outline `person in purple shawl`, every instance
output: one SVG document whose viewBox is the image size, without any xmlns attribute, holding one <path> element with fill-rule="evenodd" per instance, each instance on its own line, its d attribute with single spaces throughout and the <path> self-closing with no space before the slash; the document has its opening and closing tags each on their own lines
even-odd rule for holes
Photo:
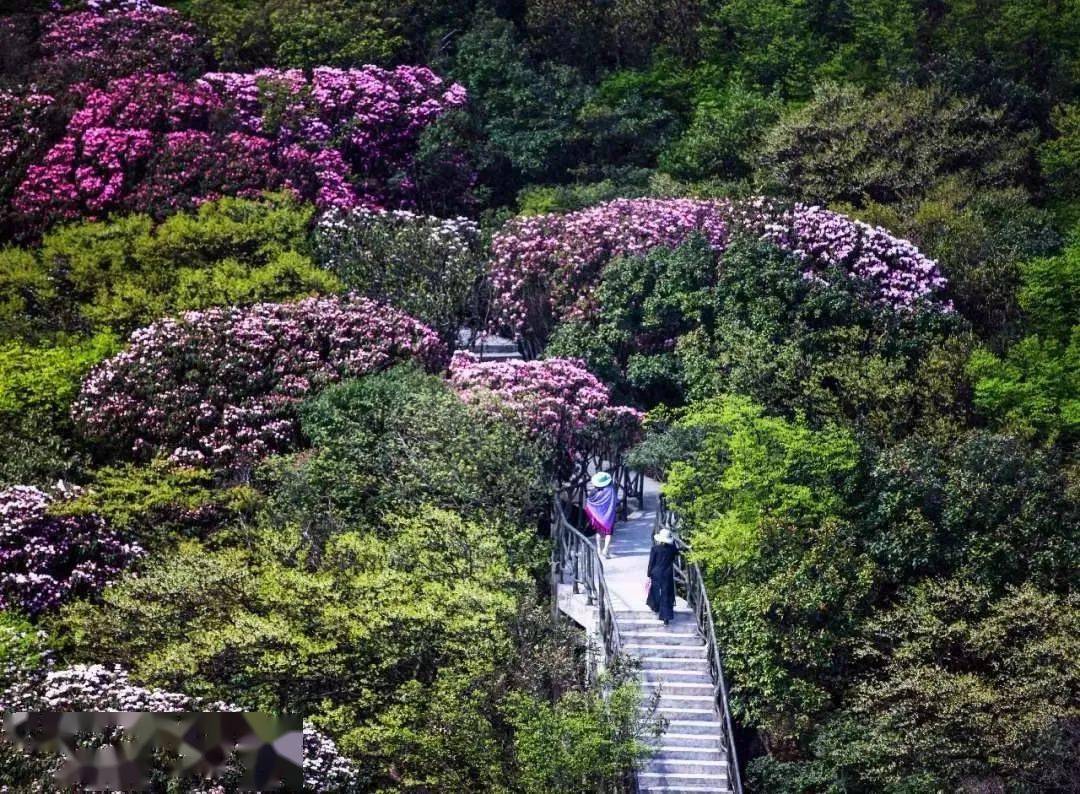
<svg viewBox="0 0 1080 794">
<path fill-rule="evenodd" d="M 593 489 L 588 497 L 585 512 L 590 524 L 596 532 L 598 552 L 602 552 L 607 559 L 611 557 L 610 549 L 616 517 L 617 507 L 617 496 L 616 489 L 610 474 L 606 472 L 597 472 L 591 479 L 590 483 Z"/>
</svg>

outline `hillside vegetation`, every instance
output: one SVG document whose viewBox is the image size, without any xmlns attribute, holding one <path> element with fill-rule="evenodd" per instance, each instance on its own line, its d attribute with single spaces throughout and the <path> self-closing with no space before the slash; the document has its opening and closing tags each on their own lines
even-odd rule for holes
<svg viewBox="0 0 1080 794">
<path fill-rule="evenodd" d="M 602 689 L 589 686 L 584 636 L 551 617 L 546 519 L 552 486 L 590 444 L 629 447 L 631 464 L 660 480 L 709 587 L 749 791 L 770 794 L 1056 793 L 1080 791 L 1080 3 L 1066 0 L 87 0 L 0 2 L 0 709 L 85 711 L 232 708 L 301 714 L 305 721 L 305 789 L 329 792 L 619 792 L 663 725 L 640 695 L 632 664 L 612 667 Z M 58 760 L 0 742 L 0 787 L 49 792 Z M 513 336 L 531 361 L 488 363 L 456 350 L 460 328 Z M 154 791 L 235 791 L 238 780 L 168 782 L 159 769 Z"/>
</svg>

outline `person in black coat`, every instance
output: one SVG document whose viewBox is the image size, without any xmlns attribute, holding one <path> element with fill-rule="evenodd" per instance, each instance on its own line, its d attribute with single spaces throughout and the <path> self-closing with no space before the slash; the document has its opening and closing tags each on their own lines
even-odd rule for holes
<svg viewBox="0 0 1080 794">
<path fill-rule="evenodd" d="M 651 550 L 648 565 L 649 589 L 647 599 L 647 604 L 667 626 L 674 617 L 675 596 L 674 563 L 678 552 L 673 534 L 670 530 L 665 528 L 660 530 L 654 538 L 654 544 Z"/>
</svg>

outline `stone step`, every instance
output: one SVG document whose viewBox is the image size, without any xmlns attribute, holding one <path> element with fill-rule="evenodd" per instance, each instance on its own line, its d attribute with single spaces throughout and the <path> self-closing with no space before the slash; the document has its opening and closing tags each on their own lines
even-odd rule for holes
<svg viewBox="0 0 1080 794">
<path fill-rule="evenodd" d="M 624 644 L 631 643 L 650 643 L 666 645 L 691 645 L 705 647 L 702 639 L 696 632 L 682 631 L 666 631 L 661 627 L 659 631 L 654 629 L 646 630 L 623 631 L 620 626 L 620 635 Z"/>
<path fill-rule="evenodd" d="M 728 774 L 728 763 L 724 760 L 698 760 L 670 759 L 663 757 L 658 757 L 648 762 L 645 768 L 645 772 L 654 772 L 684 774 L 696 774 L 708 776 L 715 775 L 722 775 L 726 778 Z"/>
<path fill-rule="evenodd" d="M 652 641 L 640 642 L 623 642 L 623 651 L 638 658 L 670 658 L 706 659 L 706 647 L 702 645 L 667 645 Z"/>
<path fill-rule="evenodd" d="M 654 747 L 661 748 L 670 745 L 676 745 L 682 748 L 694 748 L 715 751 L 721 747 L 721 737 L 719 725 L 714 725 L 712 732 L 697 733 L 679 732 L 669 724 L 668 730 L 657 739 L 650 742 Z"/>
<path fill-rule="evenodd" d="M 686 658 L 655 655 L 643 655 L 637 657 L 643 671 L 658 672 L 672 670 L 683 670 L 702 674 L 712 681 L 707 658 Z"/>
<path fill-rule="evenodd" d="M 707 664 L 673 664 L 654 667 L 651 660 L 648 667 L 642 667 L 640 674 L 642 683 L 652 685 L 668 681 L 674 683 L 692 683 L 713 685 L 713 682 Z M 698 660 L 662 660 L 666 661 L 675 661 L 695 662 Z"/>
<path fill-rule="evenodd" d="M 712 696 L 686 695 L 678 693 L 672 693 L 661 691 L 659 706 L 662 709 L 703 709 L 715 711 L 715 702 Z"/>
<path fill-rule="evenodd" d="M 649 609 L 641 610 L 615 610 L 615 616 L 620 625 L 625 621 L 651 621 L 662 624 L 657 614 Z M 676 607 L 674 611 L 674 618 L 672 626 L 687 620 L 694 622 L 694 612 L 688 607 Z"/>
<path fill-rule="evenodd" d="M 726 761 L 726 753 L 721 751 L 717 746 L 690 746 L 661 744 L 657 749 L 656 758 L 671 760 Z"/>
<path fill-rule="evenodd" d="M 691 632 L 700 635 L 693 619 L 676 619 L 666 626 L 659 618 L 616 619 L 621 633 L 630 633 L 644 631 L 658 632 L 676 634 Z"/>
<path fill-rule="evenodd" d="M 707 696 L 711 701 L 714 697 L 714 687 L 711 681 L 694 681 L 672 680 L 661 677 L 641 681 L 641 691 L 648 693 L 659 690 L 663 696 L 685 696 Z"/>
<path fill-rule="evenodd" d="M 671 785 L 651 785 L 639 783 L 638 790 L 639 794 L 727 794 L 733 790 L 727 785 L 712 785 L 708 784 L 702 785 L 677 784 Z"/>
<path fill-rule="evenodd" d="M 728 785 L 728 779 L 726 774 L 710 773 L 686 773 L 662 771 L 639 771 L 638 776 L 639 785 L 646 787 L 667 786 L 670 790 L 674 785 L 679 787 L 686 786 L 715 786 L 722 787 Z M 718 790 L 728 790 L 722 788 Z"/>
<path fill-rule="evenodd" d="M 711 724 L 720 725 L 719 717 L 714 708 L 697 706 L 687 707 L 666 705 L 662 700 L 659 707 L 655 710 L 657 714 L 666 717 L 671 721 L 684 720 L 708 720 Z"/>
<path fill-rule="evenodd" d="M 709 736 L 714 742 L 719 743 L 719 738 L 722 734 L 722 726 L 718 718 L 708 718 L 712 715 L 685 717 L 668 715 L 667 731 L 663 736 L 678 735 L 688 735 Z"/>
</svg>

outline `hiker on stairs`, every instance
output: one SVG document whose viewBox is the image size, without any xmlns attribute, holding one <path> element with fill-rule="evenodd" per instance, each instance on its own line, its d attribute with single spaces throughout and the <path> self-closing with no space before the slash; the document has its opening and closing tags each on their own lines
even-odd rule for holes
<svg viewBox="0 0 1080 794">
<path fill-rule="evenodd" d="M 616 517 L 618 500 L 613 478 L 609 473 L 600 471 L 592 476 L 590 483 L 593 489 L 588 496 L 585 510 L 589 523 L 596 532 L 598 553 L 602 553 L 606 559 L 611 557 L 610 550 Z"/>
<path fill-rule="evenodd" d="M 667 626 L 674 617 L 675 597 L 674 562 L 678 552 L 673 534 L 670 529 L 664 528 L 656 533 L 650 554 L 647 571 L 649 582 L 647 604 Z"/>
</svg>

